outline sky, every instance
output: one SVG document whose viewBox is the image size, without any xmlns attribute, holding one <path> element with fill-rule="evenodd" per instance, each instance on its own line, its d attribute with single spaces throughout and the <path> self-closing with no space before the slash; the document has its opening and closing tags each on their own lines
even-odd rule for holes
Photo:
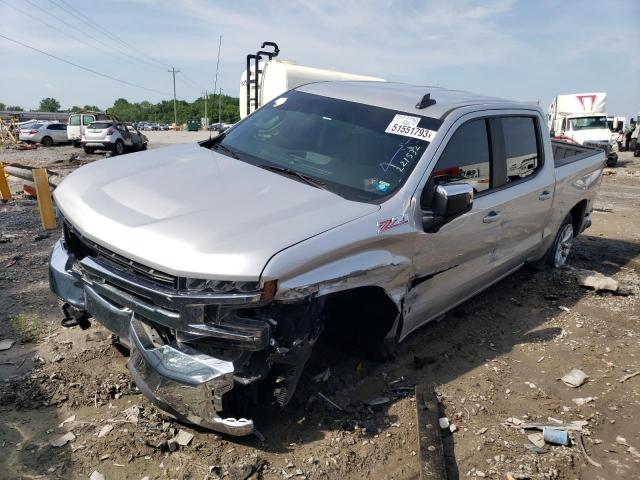
<svg viewBox="0 0 640 480">
<path fill-rule="evenodd" d="M 265 1 L 171 0 L 112 0 L 105 2 L 74 0 L 0 0 L 0 102 L 35 110 L 41 98 L 51 96 L 59 100 L 63 108 L 88 104 L 109 108 L 117 98 L 155 102 L 172 97 L 172 75 L 167 71 L 172 65 L 181 71 L 176 75 L 177 97 L 191 101 L 214 88 L 219 37 L 223 37 L 217 86 L 225 93 L 238 97 L 240 76 L 248 53 L 255 53 L 263 41 L 277 41 L 281 51 L 279 58 L 303 65 L 382 77 L 386 80 L 464 90 L 516 100 L 539 101 L 545 110 L 556 94 L 583 92 L 608 92 L 607 113 L 628 117 L 640 115 L 640 0 L 485 0 L 420 1 L 416 0 L 279 0 Z M 126 83 L 96 75 L 7 40 L 4 36 Z"/>
</svg>

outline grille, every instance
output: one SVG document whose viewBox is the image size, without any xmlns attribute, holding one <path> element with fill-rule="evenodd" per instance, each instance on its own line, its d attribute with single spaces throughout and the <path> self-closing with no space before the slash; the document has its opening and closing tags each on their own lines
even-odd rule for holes
<svg viewBox="0 0 640 480">
<path fill-rule="evenodd" d="M 179 285 L 179 278 L 175 276 L 156 270 L 129 259 L 109 250 L 82 236 L 77 230 L 65 220 L 63 224 L 63 237 L 68 250 L 79 260 L 87 256 L 125 272 L 162 286 L 178 289 Z"/>
</svg>

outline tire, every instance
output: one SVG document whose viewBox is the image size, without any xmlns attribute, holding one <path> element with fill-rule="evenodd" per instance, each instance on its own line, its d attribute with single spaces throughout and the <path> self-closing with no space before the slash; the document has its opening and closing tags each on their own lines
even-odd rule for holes
<svg viewBox="0 0 640 480">
<path fill-rule="evenodd" d="M 47 136 L 46 136 L 44 137 L 43 137 L 40 143 L 45 147 L 49 147 L 53 145 L 53 141 L 51 137 Z"/>
<path fill-rule="evenodd" d="M 146 142 L 144 143 L 143 144 L 141 148 L 142 151 L 147 150 L 147 144 Z"/>
<path fill-rule="evenodd" d="M 617 166 L 618 160 L 618 156 L 617 154 L 613 154 L 609 156 L 608 157 L 606 163 L 607 166 L 613 168 Z"/>
<path fill-rule="evenodd" d="M 95 151 L 95 149 L 90 147 L 84 147 L 84 150 L 85 154 L 93 154 Z"/>
<path fill-rule="evenodd" d="M 547 264 L 554 268 L 559 268 L 565 265 L 567 259 L 570 253 L 574 237 L 575 237 L 572 219 L 571 215 L 567 215 L 560 226 L 553 243 L 547 253 L 545 257 Z"/>
<path fill-rule="evenodd" d="M 114 146 L 113 150 L 113 154 L 116 155 L 120 155 L 125 153 L 125 146 L 122 140 L 117 140 Z"/>
</svg>

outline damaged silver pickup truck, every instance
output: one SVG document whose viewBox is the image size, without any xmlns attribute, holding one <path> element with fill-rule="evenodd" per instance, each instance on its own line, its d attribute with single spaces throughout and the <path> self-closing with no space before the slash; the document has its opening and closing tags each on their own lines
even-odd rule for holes
<svg viewBox="0 0 640 480">
<path fill-rule="evenodd" d="M 409 334 L 529 262 L 546 262 L 555 267 L 565 264 L 574 237 L 588 227 L 605 160 L 603 151 L 550 141 L 543 111 L 530 105 L 439 88 L 378 82 L 324 82 L 302 86 L 276 98 L 220 136 L 204 142 L 102 160 L 83 167 L 68 176 L 54 193 L 63 223 L 63 238 L 56 244 L 50 259 L 50 285 L 69 315 L 86 327 L 91 316 L 111 330 L 130 351 L 129 369 L 139 389 L 160 408 L 183 420 L 235 436 L 253 433 L 254 423 L 241 407 L 256 402 L 285 405 L 290 399 L 320 333 L 349 338 L 360 348 L 386 353 Z"/>
</svg>

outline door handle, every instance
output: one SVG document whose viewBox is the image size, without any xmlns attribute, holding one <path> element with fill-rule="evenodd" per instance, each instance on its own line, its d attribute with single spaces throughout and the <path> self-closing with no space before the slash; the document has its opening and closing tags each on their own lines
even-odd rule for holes
<svg viewBox="0 0 640 480">
<path fill-rule="evenodd" d="M 539 197 L 538 197 L 540 201 L 544 201 L 549 199 L 552 198 L 553 194 L 550 192 L 545 190 L 541 193 L 540 193 Z"/>
<path fill-rule="evenodd" d="M 501 215 L 501 211 L 491 211 L 490 213 L 483 218 L 483 223 L 492 223 L 500 219 Z"/>
</svg>

